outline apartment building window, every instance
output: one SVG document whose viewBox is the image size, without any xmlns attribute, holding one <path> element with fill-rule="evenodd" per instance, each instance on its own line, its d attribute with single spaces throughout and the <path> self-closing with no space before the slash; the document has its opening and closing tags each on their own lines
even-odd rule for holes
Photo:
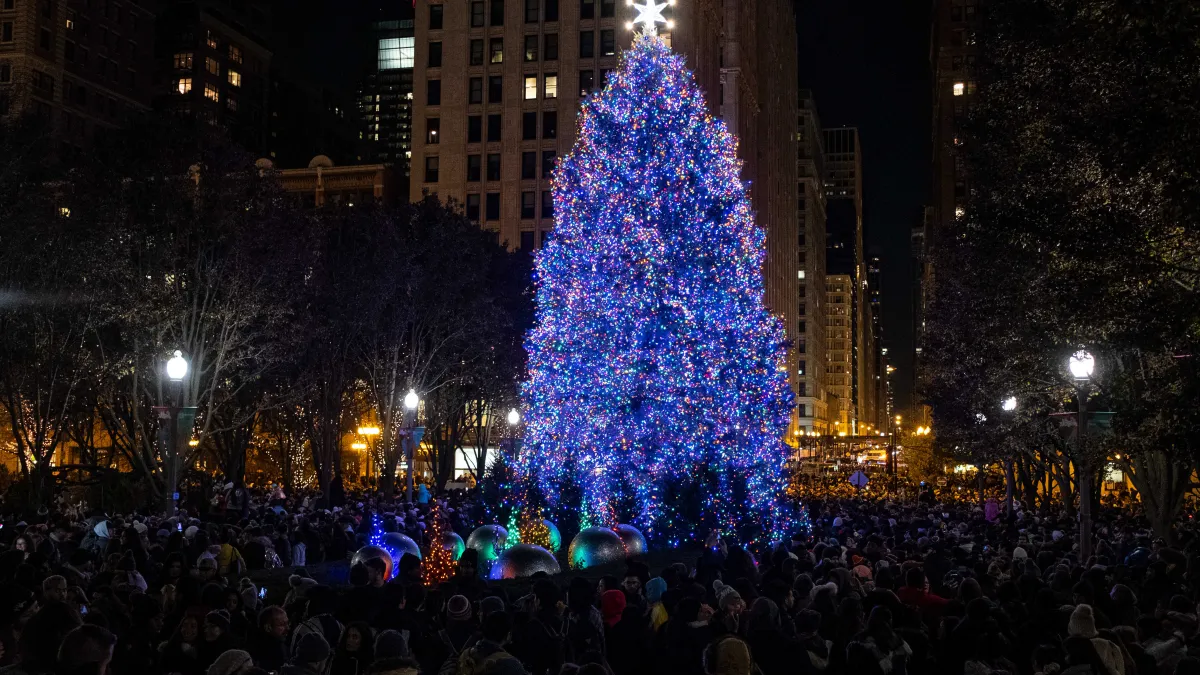
<svg viewBox="0 0 1200 675">
<path fill-rule="evenodd" d="M 470 42 L 470 53 L 469 64 L 472 66 L 481 66 L 484 62 L 484 44 L 482 39 L 472 39 Z"/>
<path fill-rule="evenodd" d="M 536 153 L 531 151 L 522 152 L 521 165 L 521 180 L 532 180 L 536 178 Z"/>
<path fill-rule="evenodd" d="M 558 21 L 558 0 L 546 0 L 544 10 L 544 20 L 547 22 L 551 22 Z"/>
<path fill-rule="evenodd" d="M 964 61 L 962 56 L 953 56 L 952 59 L 952 71 L 959 71 L 962 69 Z"/>
<path fill-rule="evenodd" d="M 441 97 L 441 84 L 440 80 L 435 79 L 427 81 L 427 106 L 439 106 Z"/>
<path fill-rule="evenodd" d="M 593 19 L 595 15 L 595 0 L 581 0 L 580 11 L 580 19 Z"/>
<path fill-rule="evenodd" d="M 483 101 L 483 88 L 482 77 L 473 77 L 469 79 L 469 93 L 468 100 L 469 104 L 481 104 Z"/>
<path fill-rule="evenodd" d="M 192 82 L 192 78 L 189 77 L 185 78 L 179 78 L 176 82 L 175 91 L 179 94 L 188 94 L 192 89 L 193 84 Z"/>
<path fill-rule="evenodd" d="M 556 138 L 557 128 L 557 112 L 553 110 L 543 112 L 543 120 L 542 139 L 552 139 Z"/>
<path fill-rule="evenodd" d="M 175 69 L 186 70 L 190 70 L 193 68 L 194 58 L 193 53 L 189 52 L 179 53 L 174 55 L 173 64 Z"/>
<path fill-rule="evenodd" d="M 536 140 L 537 136 L 537 112 L 524 112 L 522 120 L 522 140 Z"/>
<path fill-rule="evenodd" d="M 226 105 L 229 110 L 236 112 L 238 109 L 238 102 L 235 98 L 231 96 L 226 96 Z"/>
<path fill-rule="evenodd" d="M 216 87 L 210 84 L 206 84 L 204 90 L 204 97 L 214 102 L 220 102 L 220 96 L 219 92 Z"/>
<path fill-rule="evenodd" d="M 502 103 L 503 86 L 502 88 L 503 79 L 502 76 L 489 76 L 488 81 L 488 103 Z"/>
<path fill-rule="evenodd" d="M 52 46 L 52 36 L 50 30 L 46 28 L 41 28 L 39 32 L 39 44 L 42 50 L 51 50 Z"/>
<path fill-rule="evenodd" d="M 504 26 L 504 4 L 503 0 L 491 0 L 490 11 L 490 26 Z"/>
<path fill-rule="evenodd" d="M 211 57 L 206 57 L 205 62 L 205 68 L 208 73 L 219 76 L 220 74 L 220 66 L 218 61 Z"/>
<path fill-rule="evenodd" d="M 437 183 L 439 179 L 439 156 L 427 156 L 425 159 L 425 172 L 424 181 L 428 183 Z"/>
<path fill-rule="evenodd" d="M 524 253 L 532 253 L 534 247 L 535 235 L 535 231 L 520 231 L 520 251 Z"/>
<path fill-rule="evenodd" d="M 554 99 L 557 95 L 557 77 L 556 73 L 547 73 L 544 77 L 544 98 L 549 99 Z"/>
<path fill-rule="evenodd" d="M 0 83 L 7 83 L 11 82 L 11 65 L 7 63 L 0 63 Z"/>
<path fill-rule="evenodd" d="M 15 0 L 3 0 L 3 4 L 0 7 L 5 10 L 11 10 L 15 9 Z"/>
<path fill-rule="evenodd" d="M 479 182 L 481 178 L 481 156 L 477 154 L 467 155 L 467 182 Z"/>
<path fill-rule="evenodd" d="M 500 219 L 500 193 L 487 193 L 485 201 L 485 219 L 488 221 L 495 221 Z"/>
<path fill-rule="evenodd" d="M 478 143 L 482 142 L 482 117 L 478 115 L 473 115 L 468 117 L 468 143 Z"/>
<path fill-rule="evenodd" d="M 233 70 L 227 70 L 227 80 L 230 85 L 234 87 L 240 87 L 242 83 L 242 78 L 241 74 L 237 71 Z"/>
<path fill-rule="evenodd" d="M 974 95 L 976 92 L 976 81 L 967 81 L 966 86 L 966 95 Z"/>
<path fill-rule="evenodd" d="M 429 68 L 441 67 L 442 63 L 442 43 L 439 41 L 429 42 L 428 63 Z"/>
<path fill-rule="evenodd" d="M 541 194 L 541 218 L 546 219 L 553 218 L 554 214 L 553 193 L 548 190 L 543 190 Z"/>
<path fill-rule="evenodd" d="M 470 221 L 478 223 L 480 214 L 480 195 L 476 193 L 466 195 L 466 216 Z"/>
<path fill-rule="evenodd" d="M 536 62 L 538 59 L 538 35 L 525 35 L 524 52 L 523 58 L 525 62 Z"/>
<path fill-rule="evenodd" d="M 546 150 L 542 152 L 542 168 L 541 177 L 544 179 L 551 179 L 556 162 L 556 151 L 552 150 Z"/>
<path fill-rule="evenodd" d="M 590 58 L 594 56 L 594 31 L 581 31 L 579 40 L 580 48 L 579 56 L 582 58 Z"/>
<path fill-rule="evenodd" d="M 228 48 L 228 56 L 230 61 L 240 64 L 243 62 L 242 52 L 240 47 L 230 44 Z"/>
<path fill-rule="evenodd" d="M 523 98 L 526 100 L 536 99 L 538 91 L 537 80 L 537 75 L 526 75 L 524 78 L 524 94 Z"/>
<path fill-rule="evenodd" d="M 439 30 L 443 28 L 443 5 L 439 4 L 430 5 L 429 24 L 429 30 Z"/>
<path fill-rule="evenodd" d="M 489 59 L 492 64 L 498 64 L 503 62 L 504 51 L 503 50 L 503 38 L 493 38 L 490 40 Z"/>
<path fill-rule="evenodd" d="M 209 49 L 217 49 L 218 45 L 218 39 L 216 34 L 211 30 L 206 30 L 206 44 Z"/>
<path fill-rule="evenodd" d="M 485 25 L 484 18 L 484 2 L 480 1 L 471 2 L 470 9 L 471 18 L 470 23 L 471 27 L 482 27 Z"/>
<path fill-rule="evenodd" d="M 614 30 L 608 29 L 600 31 L 601 53 L 602 56 L 611 56 L 615 54 L 615 35 Z"/>
<path fill-rule="evenodd" d="M 558 57 L 558 34 L 548 34 L 544 36 L 544 53 L 543 58 L 547 61 L 556 61 Z"/>
<path fill-rule="evenodd" d="M 38 71 L 33 71 L 33 78 L 32 83 L 34 91 L 40 95 L 48 98 L 52 98 L 54 93 L 55 81 L 53 77 L 45 73 Z"/>
<path fill-rule="evenodd" d="M 525 0 L 525 23 L 537 23 L 539 19 L 539 0 Z"/>
<path fill-rule="evenodd" d="M 501 139 L 501 114 L 489 114 L 487 122 L 487 142 L 499 142 Z"/>
<path fill-rule="evenodd" d="M 965 93 L 965 82 L 955 82 L 953 85 L 953 95 L 957 97 L 958 96 L 963 96 Z"/>
<path fill-rule="evenodd" d="M 41 0 L 41 13 L 43 18 L 52 18 L 53 14 L 53 5 L 51 0 Z"/>
<path fill-rule="evenodd" d="M 594 88 L 594 71 L 590 69 L 585 70 L 580 70 L 579 79 L 581 92 L 591 92 Z"/>
<path fill-rule="evenodd" d="M 72 31 L 75 29 L 76 15 L 77 17 L 75 10 L 71 9 L 68 9 L 65 24 L 66 30 Z"/>
<path fill-rule="evenodd" d="M 600 0 L 601 12 L 601 18 L 612 18 L 615 13 L 615 0 Z"/>
<path fill-rule="evenodd" d="M 535 218 L 535 192 L 531 191 L 526 191 L 521 193 L 521 212 L 520 217 L 523 219 L 531 219 Z"/>
<path fill-rule="evenodd" d="M 486 181 L 497 181 L 501 180 L 501 155 L 497 153 L 492 153 L 487 155 L 486 162 L 487 166 Z"/>
</svg>

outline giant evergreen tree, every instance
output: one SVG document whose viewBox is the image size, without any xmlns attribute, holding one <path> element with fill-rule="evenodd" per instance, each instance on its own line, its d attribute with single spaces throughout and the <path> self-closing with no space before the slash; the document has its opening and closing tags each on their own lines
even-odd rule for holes
<svg viewBox="0 0 1200 675">
<path fill-rule="evenodd" d="M 711 529 L 753 537 L 760 528 L 781 536 L 790 522 L 779 500 L 786 482 L 782 470 L 787 456 L 783 439 L 793 401 L 784 367 L 784 330 L 763 305 L 764 232 L 754 221 L 732 134 L 707 111 L 704 97 L 684 63 L 652 30 L 653 21 L 623 56 L 606 89 L 583 103 L 576 146 L 561 162 L 554 181 L 556 231 L 535 262 L 538 286 L 536 326 L 527 337 L 529 375 L 522 392 L 527 411 L 526 438 L 516 466 L 527 487 L 525 502 L 558 510 L 560 516 L 578 511 L 581 527 L 633 520 L 655 539 L 671 541 L 703 536 Z M 652 18 L 659 7 L 640 8 Z"/>
</svg>

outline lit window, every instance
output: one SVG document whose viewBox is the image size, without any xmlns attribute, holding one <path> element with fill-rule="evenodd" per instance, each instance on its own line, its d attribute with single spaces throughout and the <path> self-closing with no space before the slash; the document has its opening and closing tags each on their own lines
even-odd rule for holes
<svg viewBox="0 0 1200 675">
<path fill-rule="evenodd" d="M 75 14 L 74 10 L 68 10 L 68 14 L 66 20 L 66 30 L 74 30 L 75 26 Z"/>
<path fill-rule="evenodd" d="M 217 35 L 212 31 L 208 29 L 206 43 L 209 49 L 216 49 L 218 45 Z"/>
<path fill-rule="evenodd" d="M 242 83 L 242 79 L 241 74 L 237 71 L 231 70 L 227 70 L 227 77 L 229 84 L 235 87 L 240 87 Z"/>
<path fill-rule="evenodd" d="M 180 94 L 188 94 L 192 89 L 192 78 L 181 78 L 177 80 L 176 87 L 176 91 Z"/>
<path fill-rule="evenodd" d="M 953 96 L 963 96 L 965 92 L 965 83 L 961 82 L 957 82 L 953 84 Z"/>
<path fill-rule="evenodd" d="M 383 70 L 413 68 L 415 61 L 415 38 L 411 37 L 387 38 L 379 40 L 378 51 L 378 69 Z"/>
<path fill-rule="evenodd" d="M 798 279 L 804 279 L 806 278 L 806 274 L 805 270 L 799 270 L 798 273 Z"/>
<path fill-rule="evenodd" d="M 243 59 L 241 49 L 238 47 L 231 44 L 228 49 L 229 60 L 236 63 L 242 63 Z"/>
<path fill-rule="evenodd" d="M 238 104 L 236 99 L 229 95 L 226 99 L 227 108 L 232 111 L 238 111 Z"/>
<path fill-rule="evenodd" d="M 206 57 L 205 62 L 206 71 L 211 74 L 216 75 L 220 75 L 220 68 L 219 64 L 217 60 L 211 57 Z"/>
<path fill-rule="evenodd" d="M 524 78 L 524 100 L 537 99 L 537 79 L 536 75 L 529 75 Z"/>
<path fill-rule="evenodd" d="M 556 74 L 545 74 L 545 90 L 544 95 L 546 99 L 556 98 L 557 90 L 557 78 Z"/>
<path fill-rule="evenodd" d="M 190 70 L 193 66 L 193 55 L 190 51 L 185 53 L 178 53 L 174 55 L 174 68 Z"/>
<path fill-rule="evenodd" d="M 965 216 L 965 208 L 961 206 L 957 206 L 955 209 L 955 214 L 956 218 L 960 219 Z"/>
<path fill-rule="evenodd" d="M 210 84 L 205 85 L 204 93 L 204 97 L 215 102 L 219 102 L 220 96 L 219 92 L 214 86 Z"/>
</svg>

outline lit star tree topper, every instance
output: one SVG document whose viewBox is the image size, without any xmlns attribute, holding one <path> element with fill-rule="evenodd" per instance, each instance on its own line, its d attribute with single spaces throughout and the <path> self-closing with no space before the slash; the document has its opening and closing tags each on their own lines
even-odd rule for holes
<svg viewBox="0 0 1200 675">
<path fill-rule="evenodd" d="M 675 0 L 669 0 L 658 5 L 652 0 L 647 0 L 646 5 L 638 5 L 632 0 L 627 0 L 627 4 L 632 7 L 638 12 L 638 16 L 632 21 L 626 24 L 626 28 L 631 30 L 638 25 L 642 26 L 641 32 L 647 34 L 655 34 L 657 30 L 657 23 L 664 23 L 668 29 L 673 28 L 673 22 L 665 18 L 662 12 L 666 7 L 675 5 Z"/>
<path fill-rule="evenodd" d="M 521 390 L 526 410 L 526 437 L 515 463 L 521 493 L 561 523 L 578 516 L 582 526 L 635 522 L 650 537 L 668 543 L 704 538 L 710 529 L 751 538 L 766 530 L 783 537 L 794 522 L 782 499 L 787 453 L 783 440 L 794 399 L 784 369 L 785 340 L 782 324 L 763 307 L 764 231 L 755 224 L 733 135 L 708 113 L 704 97 L 683 60 L 649 29 L 638 34 L 602 93 L 592 96 L 581 109 L 577 144 L 561 162 L 554 178 L 556 230 L 536 259 L 537 323 L 526 338 L 530 373 Z M 662 16 L 657 4 L 642 13 L 649 28 Z"/>
</svg>

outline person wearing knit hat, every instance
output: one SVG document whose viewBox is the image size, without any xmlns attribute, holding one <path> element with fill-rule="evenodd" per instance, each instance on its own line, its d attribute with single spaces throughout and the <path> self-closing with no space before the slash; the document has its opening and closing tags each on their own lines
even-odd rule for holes
<svg viewBox="0 0 1200 675">
<path fill-rule="evenodd" d="M 623 591 L 614 589 L 606 591 L 601 595 L 601 612 L 605 625 L 611 628 L 619 622 L 625 609 L 626 603 L 625 595 Z"/>
<path fill-rule="evenodd" d="M 311 632 L 304 635 L 298 642 L 292 660 L 290 664 L 297 674 L 323 673 L 331 650 L 328 642 L 319 633 Z"/>
<path fill-rule="evenodd" d="M 648 580 L 645 586 L 645 593 L 646 601 L 649 606 L 650 624 L 652 631 L 656 632 L 668 619 L 668 614 L 662 599 L 662 595 L 667 589 L 667 582 L 661 577 L 655 577 Z"/>
<path fill-rule="evenodd" d="M 502 612 L 506 611 L 506 607 L 504 599 L 493 595 L 484 597 L 480 601 L 480 617 L 484 618 L 495 612 Z"/>
<path fill-rule="evenodd" d="M 250 654 L 244 650 L 230 649 L 219 655 L 206 671 L 206 675 L 242 675 L 249 672 L 254 666 L 253 660 Z"/>
<path fill-rule="evenodd" d="M 374 654 L 376 661 L 391 659 L 409 658 L 411 654 L 409 647 L 402 633 L 395 630 L 383 630 L 376 638 L 374 648 Z"/>
<path fill-rule="evenodd" d="M 454 595 L 447 603 L 447 618 L 452 621 L 469 621 L 473 615 L 472 607 L 470 601 L 464 595 Z"/>
<path fill-rule="evenodd" d="M 719 580 L 714 580 L 713 586 L 718 607 L 721 611 L 728 613 L 736 613 L 745 608 L 745 603 L 738 591 L 732 587 L 723 583 Z"/>
<path fill-rule="evenodd" d="M 752 672 L 753 664 L 747 644 L 740 638 L 733 636 L 726 636 L 715 641 L 706 648 L 703 654 L 703 667 L 706 675 L 748 675 Z"/>
<path fill-rule="evenodd" d="M 1093 608 L 1087 604 L 1078 604 L 1071 613 L 1068 625 L 1068 636 L 1086 638 L 1091 640 L 1093 646 L 1110 673 L 1124 673 L 1124 658 L 1119 647 L 1107 640 L 1098 636 L 1095 621 Z"/>
<path fill-rule="evenodd" d="M 1012 553 L 1012 558 L 1015 560 L 1023 560 L 1028 558 L 1028 553 L 1024 548 L 1020 547 L 1015 547 Z"/>
</svg>

